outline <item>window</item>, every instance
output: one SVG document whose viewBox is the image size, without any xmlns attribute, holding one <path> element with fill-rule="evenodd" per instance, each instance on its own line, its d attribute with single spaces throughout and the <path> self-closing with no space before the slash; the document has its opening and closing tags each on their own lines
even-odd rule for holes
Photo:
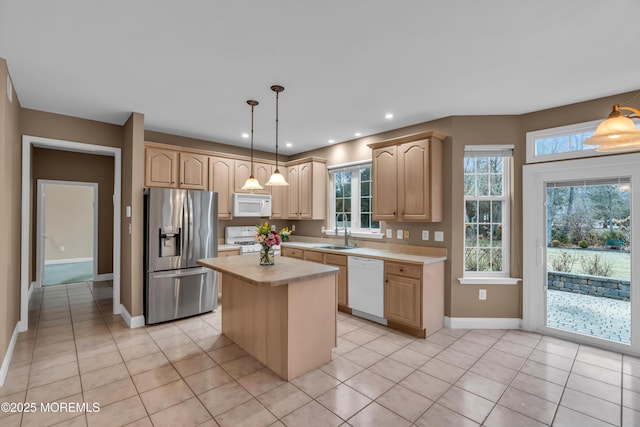
<svg viewBox="0 0 640 427">
<path fill-rule="evenodd" d="M 509 203 L 509 166 L 512 155 L 512 147 L 498 146 L 466 146 L 465 150 L 464 165 L 464 186 L 465 214 L 464 276 L 509 276 L 509 220 L 510 216 Z"/>
<path fill-rule="evenodd" d="M 547 129 L 527 133 L 527 163 L 532 163 L 586 157 L 606 155 L 611 153 L 600 153 L 595 151 L 596 146 L 584 145 L 583 141 L 592 136 L 598 126 L 603 120 L 598 120 L 589 122 Z M 640 123 L 635 126 L 640 127 Z"/>
<path fill-rule="evenodd" d="M 338 228 L 339 232 L 346 226 L 352 233 L 370 233 L 378 231 L 380 227 L 379 221 L 374 221 L 372 212 L 373 204 L 371 162 L 367 162 L 335 167 L 329 169 L 331 187 L 330 200 L 331 212 L 329 226 L 331 232 Z"/>
</svg>

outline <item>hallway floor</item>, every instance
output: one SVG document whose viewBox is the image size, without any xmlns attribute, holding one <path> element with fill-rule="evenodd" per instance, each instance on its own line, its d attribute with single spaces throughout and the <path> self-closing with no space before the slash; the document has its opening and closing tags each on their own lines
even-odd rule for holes
<svg viewBox="0 0 640 427">
<path fill-rule="evenodd" d="M 34 291 L 31 303 L 30 330 L 19 335 L 7 381 L 0 389 L 0 402 L 62 402 L 99 404 L 99 412 L 45 412 L 23 413 L 0 412 L 0 426 L 119 426 L 235 426 L 410 426 L 635 426 L 640 425 L 640 359 L 517 330 L 441 330 L 425 340 L 415 339 L 361 319 L 339 313 L 338 344 L 331 362 L 287 383 L 220 334 L 220 311 L 162 325 L 129 330 L 120 317 L 111 315 L 111 284 L 103 283 L 54 286 Z"/>
</svg>

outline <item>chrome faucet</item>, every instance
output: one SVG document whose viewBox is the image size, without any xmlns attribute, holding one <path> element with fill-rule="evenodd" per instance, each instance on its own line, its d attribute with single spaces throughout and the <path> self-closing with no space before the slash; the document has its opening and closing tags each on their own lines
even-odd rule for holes
<svg viewBox="0 0 640 427">
<path fill-rule="evenodd" d="M 336 220 L 335 235 L 338 236 L 338 221 L 340 217 L 340 215 L 342 215 L 344 227 L 344 237 L 345 239 L 344 244 L 345 246 L 349 246 L 348 237 L 349 237 L 349 233 L 347 229 L 347 218 L 348 220 L 346 213 L 342 212 L 336 214 Z"/>
</svg>

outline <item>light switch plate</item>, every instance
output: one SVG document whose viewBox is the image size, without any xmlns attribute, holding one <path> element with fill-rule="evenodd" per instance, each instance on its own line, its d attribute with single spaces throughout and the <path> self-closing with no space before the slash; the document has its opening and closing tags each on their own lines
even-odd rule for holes
<svg viewBox="0 0 640 427">
<path fill-rule="evenodd" d="M 393 234 L 393 230 L 391 229 L 387 229 L 386 232 L 386 237 L 388 238 L 392 238 Z"/>
<path fill-rule="evenodd" d="M 125 209 L 125 217 L 130 218 L 132 214 L 131 206 L 126 206 Z"/>
<path fill-rule="evenodd" d="M 294 223 L 291 227 L 291 231 L 295 231 L 296 229 L 296 227 Z"/>
<path fill-rule="evenodd" d="M 479 300 L 486 300 L 487 298 L 487 293 L 486 289 L 480 289 L 479 292 Z"/>
<path fill-rule="evenodd" d="M 403 234 L 403 238 L 405 239 L 409 239 L 410 237 L 410 230 L 404 230 Z"/>
<path fill-rule="evenodd" d="M 434 234 L 434 240 L 440 242 L 444 241 L 444 232 L 442 231 L 436 231 Z"/>
<path fill-rule="evenodd" d="M 396 238 L 401 240 L 402 238 L 403 240 L 403 231 L 402 229 L 398 229 L 396 234 Z"/>
<path fill-rule="evenodd" d="M 429 230 L 422 230 L 422 240 L 429 240 Z"/>
</svg>

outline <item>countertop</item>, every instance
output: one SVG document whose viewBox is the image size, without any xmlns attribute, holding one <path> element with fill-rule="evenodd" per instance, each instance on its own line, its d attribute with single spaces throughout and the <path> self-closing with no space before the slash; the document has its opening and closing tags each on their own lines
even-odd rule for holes
<svg viewBox="0 0 640 427">
<path fill-rule="evenodd" d="M 387 260 L 421 264 L 425 265 L 440 262 L 446 261 L 447 256 L 429 256 L 403 253 L 398 251 L 361 247 L 356 247 L 351 249 L 337 250 L 327 249 L 319 247 L 329 244 L 327 243 L 293 242 L 289 241 L 280 245 L 283 247 L 287 247 L 304 249 L 344 255 L 349 256 L 357 256 Z"/>
<path fill-rule="evenodd" d="M 259 266 L 259 254 L 252 254 L 235 257 L 218 257 L 198 260 L 198 264 L 235 277 L 257 286 L 278 286 L 338 274 L 339 268 L 287 257 L 276 257 L 274 266 Z"/>
</svg>

